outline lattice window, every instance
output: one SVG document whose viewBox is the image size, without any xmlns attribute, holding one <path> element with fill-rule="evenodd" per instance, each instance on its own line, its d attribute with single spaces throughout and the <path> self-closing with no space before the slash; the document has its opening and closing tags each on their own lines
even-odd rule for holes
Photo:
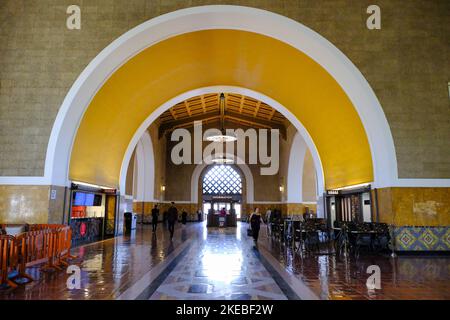
<svg viewBox="0 0 450 320">
<path fill-rule="evenodd" d="M 219 195 L 242 194 L 242 183 L 241 178 L 239 174 L 232 166 L 226 165 L 215 165 L 206 173 L 203 179 L 203 194 L 212 195 Z"/>
</svg>

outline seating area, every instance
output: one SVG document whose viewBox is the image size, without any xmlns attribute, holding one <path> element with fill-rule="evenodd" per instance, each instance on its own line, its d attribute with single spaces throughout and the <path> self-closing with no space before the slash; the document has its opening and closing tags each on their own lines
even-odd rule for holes
<svg viewBox="0 0 450 320">
<path fill-rule="evenodd" d="M 350 253 L 358 256 L 362 251 L 374 253 L 378 253 L 389 249 L 391 239 L 389 227 L 386 223 L 364 222 L 355 222 L 335 221 L 333 227 L 328 227 L 326 219 L 316 218 L 309 218 L 301 221 L 294 216 L 289 218 L 279 218 L 270 222 L 269 225 L 270 235 L 273 240 L 285 245 L 290 246 L 297 252 L 304 253 L 319 253 L 324 248 L 328 253 L 345 254 Z"/>
<path fill-rule="evenodd" d="M 47 271 L 62 270 L 63 266 L 68 266 L 68 260 L 75 257 L 70 254 L 71 246 L 72 232 L 70 227 L 66 225 L 54 224 L 35 224 L 13 225 L 4 224 L 0 226 L 0 288 L 15 288 L 20 284 L 34 281 L 32 277 L 26 273 L 26 268 L 42 263 L 41 271 Z"/>
</svg>

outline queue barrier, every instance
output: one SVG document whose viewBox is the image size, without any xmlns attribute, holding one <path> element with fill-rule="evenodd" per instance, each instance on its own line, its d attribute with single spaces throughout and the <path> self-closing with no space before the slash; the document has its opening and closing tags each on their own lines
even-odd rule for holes
<svg viewBox="0 0 450 320">
<path fill-rule="evenodd" d="M 68 266 L 68 260 L 76 257 L 71 254 L 71 244 L 72 232 L 70 227 L 66 225 L 44 224 L 36 224 L 32 225 L 28 225 L 28 231 L 15 236 L 7 235 L 0 235 L 0 268 L 0 285 L 6 285 L 14 288 L 18 286 L 14 281 L 14 279 L 24 278 L 33 281 L 32 277 L 26 273 L 26 268 L 38 264 L 44 263 L 41 269 L 42 271 L 53 270 L 62 270 L 62 266 Z M 8 276 L 12 271 L 17 271 L 17 275 L 13 278 L 9 280 Z"/>
<path fill-rule="evenodd" d="M 8 274 L 14 270 L 18 267 L 18 253 L 17 249 L 16 240 L 14 236 L 8 235 L 0 235 L 0 285 L 6 285 L 14 288 L 18 285 L 12 281 L 8 278 Z"/>
</svg>

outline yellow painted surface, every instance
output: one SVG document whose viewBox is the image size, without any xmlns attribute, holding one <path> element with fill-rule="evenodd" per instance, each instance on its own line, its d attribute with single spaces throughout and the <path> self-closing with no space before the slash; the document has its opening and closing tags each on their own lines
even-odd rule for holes
<svg viewBox="0 0 450 320">
<path fill-rule="evenodd" d="M 170 99 L 184 92 L 202 87 L 217 85 L 227 85 L 245 87 L 262 93 L 278 101 L 293 113 L 307 129 L 316 145 L 323 163 L 326 187 L 333 188 L 373 181 L 372 162 L 368 141 L 362 124 L 351 102 L 335 80 L 320 66 L 303 53 L 277 40 L 258 34 L 233 30 L 210 30 L 190 33 L 170 38 L 139 53 L 115 72 L 100 89 L 91 102 L 80 124 L 72 152 L 70 167 L 70 179 L 118 187 L 121 163 L 128 144 L 139 125 L 158 107 Z"/>
<path fill-rule="evenodd" d="M 277 210 L 281 210 L 282 216 L 295 215 L 301 215 L 305 212 L 306 208 L 309 208 L 309 211 L 316 213 L 317 211 L 317 204 L 295 203 L 259 203 L 255 204 L 250 202 L 243 207 L 243 215 L 248 215 L 256 209 L 254 208 L 259 208 L 260 212 L 264 217 L 268 209 L 272 210 L 276 209 Z"/>
<path fill-rule="evenodd" d="M 32 186 L 0 185 L 0 223 L 24 223 L 35 224 L 48 223 L 49 219 L 49 186 Z"/>
<path fill-rule="evenodd" d="M 306 212 L 306 208 L 308 208 L 310 213 L 313 212 L 315 215 L 317 212 L 317 204 L 293 203 L 288 203 L 284 206 L 286 207 L 286 212 L 285 210 L 286 215 L 301 215 Z"/>
<path fill-rule="evenodd" d="M 383 188 L 378 190 L 378 204 L 380 221 L 399 226 L 450 226 L 450 188 Z"/>
</svg>

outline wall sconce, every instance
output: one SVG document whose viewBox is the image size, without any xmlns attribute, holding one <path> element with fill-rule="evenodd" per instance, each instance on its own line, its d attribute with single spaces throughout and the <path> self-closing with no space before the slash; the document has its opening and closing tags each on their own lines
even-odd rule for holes
<svg viewBox="0 0 450 320">
<path fill-rule="evenodd" d="M 282 192 L 284 192 L 284 186 L 280 185 L 279 187 L 279 191 Z"/>
<path fill-rule="evenodd" d="M 161 191 L 165 191 L 165 185 L 162 185 L 161 187 Z"/>
<path fill-rule="evenodd" d="M 449 99 L 450 97 L 450 82 L 448 82 L 448 89 Z"/>
</svg>

